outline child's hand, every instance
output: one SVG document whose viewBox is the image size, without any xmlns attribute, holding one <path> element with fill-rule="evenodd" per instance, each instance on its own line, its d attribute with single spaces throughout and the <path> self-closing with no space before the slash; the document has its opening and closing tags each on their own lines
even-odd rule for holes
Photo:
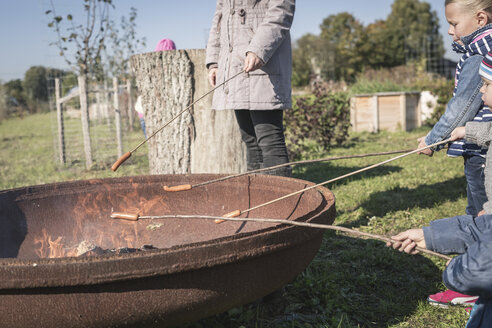
<svg viewBox="0 0 492 328">
<path fill-rule="evenodd" d="M 427 144 L 425 142 L 425 137 L 422 137 L 418 139 L 419 144 L 418 145 L 417 149 L 423 148 L 427 146 Z M 426 155 L 430 157 L 433 155 L 433 151 L 430 149 L 426 149 L 419 152 L 418 153 L 418 154 L 422 154 Z"/>
<path fill-rule="evenodd" d="M 463 126 L 461 127 L 459 127 L 453 130 L 451 134 L 450 141 L 455 141 L 461 139 L 463 139 L 465 136 L 465 127 Z"/>
<path fill-rule="evenodd" d="M 410 229 L 391 237 L 392 242 L 387 242 L 386 246 L 391 247 L 405 253 L 411 254 L 415 254 L 420 253 L 414 248 L 417 247 L 426 248 L 424 236 L 423 229 Z"/>
</svg>

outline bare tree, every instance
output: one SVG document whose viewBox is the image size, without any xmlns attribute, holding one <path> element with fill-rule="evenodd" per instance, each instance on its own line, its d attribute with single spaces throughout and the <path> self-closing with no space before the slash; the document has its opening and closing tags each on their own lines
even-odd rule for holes
<svg viewBox="0 0 492 328">
<path fill-rule="evenodd" d="M 133 106 L 132 88 L 131 87 L 133 79 L 129 66 L 130 57 L 143 48 L 146 43 L 146 39 L 137 37 L 136 27 L 137 9 L 131 6 L 128 20 L 125 16 L 121 17 L 119 26 L 114 22 L 109 23 L 110 32 L 108 38 L 108 46 L 105 51 L 108 65 L 108 71 L 113 77 L 122 79 L 126 82 L 128 97 L 128 126 L 131 131 L 133 130 L 134 115 Z"/>
<path fill-rule="evenodd" d="M 105 40 L 109 27 L 110 22 L 109 17 L 110 9 L 115 9 L 112 0 L 84 0 L 85 23 L 81 24 L 76 23 L 72 14 L 67 14 L 66 19 L 68 26 L 61 26 L 64 21 L 63 16 L 57 15 L 53 1 L 54 0 L 50 0 L 51 9 L 45 12 L 53 19 L 47 26 L 54 29 L 57 35 L 57 40 L 51 44 L 57 46 L 68 65 L 75 68 L 81 75 L 87 75 L 90 73 L 95 73 L 101 69 L 101 56 L 102 52 L 105 47 Z"/>
<path fill-rule="evenodd" d="M 88 79 L 89 73 L 96 75 L 102 76 L 101 54 L 105 46 L 105 40 L 109 26 L 109 15 L 110 9 L 115 8 L 111 0 L 83 0 L 85 15 L 85 21 L 81 24 L 76 23 L 72 14 L 66 14 L 66 21 L 69 26 L 62 26 L 64 21 L 63 17 L 57 14 L 53 0 L 50 0 L 51 9 L 46 12 L 52 19 L 48 26 L 54 29 L 57 35 L 57 40 L 52 44 L 57 46 L 68 65 L 75 68 L 79 75 L 79 85 L 81 105 L 81 114 L 86 162 L 86 168 L 92 167 L 92 157 L 89 124 L 89 113 L 87 104 L 88 94 Z"/>
<path fill-rule="evenodd" d="M 146 41 L 145 37 L 141 39 L 137 37 L 136 28 L 137 8 L 131 7 L 128 19 L 123 16 L 120 20 L 119 29 L 114 21 L 109 26 L 110 32 L 108 36 L 108 45 L 107 49 L 111 52 L 106 51 L 106 55 L 109 67 L 108 69 L 111 74 L 116 77 L 121 77 L 125 79 L 129 78 L 129 63 L 130 57 L 142 49 L 146 45 Z"/>
</svg>

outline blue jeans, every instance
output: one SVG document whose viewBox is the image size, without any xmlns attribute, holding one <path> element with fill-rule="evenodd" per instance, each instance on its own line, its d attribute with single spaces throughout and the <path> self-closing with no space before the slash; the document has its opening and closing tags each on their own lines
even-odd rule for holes
<svg viewBox="0 0 492 328">
<path fill-rule="evenodd" d="M 139 118 L 140 124 L 145 138 L 147 138 L 146 130 L 146 126 L 144 118 Z"/>
<path fill-rule="evenodd" d="M 462 254 L 453 258 L 442 274 L 445 285 L 450 289 L 468 295 L 476 295 L 480 296 L 473 309 L 466 327 L 470 328 L 487 327 L 492 327 L 492 274 L 492 242 L 492 215 L 488 214 L 474 218 L 469 215 L 459 216 L 432 221 L 429 226 L 423 227 L 425 240 L 427 249 L 446 254 Z"/>
<path fill-rule="evenodd" d="M 468 204 L 466 210 L 466 214 L 476 217 L 477 215 L 483 208 L 484 203 L 487 202 L 487 197 L 485 189 L 484 180 L 484 172 L 486 159 L 480 156 L 474 155 L 476 156 L 464 156 L 464 173 L 466 178 L 467 184 L 467 194 Z"/>
<path fill-rule="evenodd" d="M 236 119 L 239 126 L 242 139 L 247 148 L 247 171 L 269 167 L 289 162 L 288 154 L 285 142 L 283 127 L 283 110 L 235 110 Z M 291 176 L 291 170 L 288 166 L 275 169 L 274 171 L 267 171 L 271 174 L 286 176 Z"/>
</svg>

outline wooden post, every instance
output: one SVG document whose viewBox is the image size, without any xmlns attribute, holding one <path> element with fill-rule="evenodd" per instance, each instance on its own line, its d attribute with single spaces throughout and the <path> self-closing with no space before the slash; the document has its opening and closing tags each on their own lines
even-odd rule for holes
<svg viewBox="0 0 492 328">
<path fill-rule="evenodd" d="M 82 128 L 84 144 L 84 148 L 86 164 L 86 168 L 90 169 L 92 165 L 92 160 L 91 143 L 89 121 L 88 105 L 87 80 L 87 76 L 78 76 L 78 84 L 80 92 L 79 96 L 81 109 L 81 114 Z"/>
<path fill-rule="evenodd" d="M 121 157 L 123 153 L 122 137 L 121 126 L 121 113 L 119 105 L 118 84 L 118 80 L 115 76 L 113 79 L 113 105 L 115 113 L 116 136 L 118 145 L 117 147 L 118 157 Z"/>
<path fill-rule="evenodd" d="M 407 95 L 404 91 L 400 96 L 400 109 L 399 107 L 400 115 L 400 123 L 402 131 L 406 131 L 407 129 L 407 106 L 406 102 L 407 98 Z"/>
<path fill-rule="evenodd" d="M 379 132 L 379 125 L 380 121 L 379 114 L 379 102 L 378 95 L 374 95 L 372 98 L 373 118 L 373 131 L 371 132 L 375 133 Z"/>
<path fill-rule="evenodd" d="M 105 78 L 104 83 L 104 103 L 105 101 L 104 110 L 104 115 L 106 119 L 106 123 L 108 127 L 109 129 L 111 125 L 110 114 L 109 116 L 110 98 L 110 93 L 108 85 L 108 82 Z"/>
<path fill-rule="evenodd" d="M 129 125 L 129 129 L 130 131 L 134 131 L 134 119 L 135 115 L 133 103 L 132 94 L 131 81 L 131 77 L 128 77 L 126 83 L 126 88 L 128 95 L 128 109 Z"/>
<path fill-rule="evenodd" d="M 220 111 L 211 110 L 212 94 L 199 102 L 188 112 L 184 113 L 149 140 L 148 146 L 150 174 L 210 173 L 237 173 L 246 171 L 246 161 L 245 150 L 235 118 L 234 112 L 230 110 Z M 205 60 L 205 50 L 192 50 L 174 50 L 139 54 L 131 57 L 131 64 L 145 111 L 145 121 L 149 137 L 166 122 L 173 118 L 196 99 L 202 96 L 212 88 L 207 81 L 207 71 L 204 64 Z"/>
<path fill-rule="evenodd" d="M 101 89 L 100 91 L 99 85 L 96 91 L 96 101 L 95 108 L 96 118 L 98 122 L 98 125 L 101 121 L 102 116 L 103 118 L 102 111 L 101 94 L 100 95 Z"/>
<path fill-rule="evenodd" d="M 350 122 L 352 126 L 353 131 L 358 131 L 357 120 L 357 108 L 356 104 L 357 102 L 357 98 L 355 97 L 351 97 L 350 100 Z"/>
<path fill-rule="evenodd" d="M 60 101 L 61 95 L 61 84 L 59 78 L 55 78 L 55 97 L 57 112 L 58 134 L 58 143 L 60 163 L 65 165 L 66 161 L 65 145 L 64 132 L 64 126 L 62 106 L 62 102 Z"/>
</svg>

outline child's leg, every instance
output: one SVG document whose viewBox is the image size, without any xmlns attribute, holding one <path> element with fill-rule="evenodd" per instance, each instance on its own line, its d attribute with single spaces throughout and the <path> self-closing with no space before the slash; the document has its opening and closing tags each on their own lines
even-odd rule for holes
<svg viewBox="0 0 492 328">
<path fill-rule="evenodd" d="M 264 167 L 269 167 L 290 162 L 285 142 L 283 127 L 283 110 L 255 110 L 250 112 L 251 116 L 257 138 L 258 144 L 261 149 Z M 271 174 L 285 176 L 291 176 L 291 167 L 282 167 L 268 173 Z"/>
<path fill-rule="evenodd" d="M 235 110 L 235 114 L 238 125 L 240 129 L 240 132 L 242 139 L 246 146 L 247 168 L 248 171 L 257 169 L 261 168 L 263 164 L 263 160 L 262 151 L 258 143 L 254 125 L 251 118 L 251 110 Z"/>
<path fill-rule="evenodd" d="M 487 200 L 485 189 L 484 180 L 484 175 L 485 163 L 486 159 L 480 156 L 476 155 L 477 156 L 464 156 L 464 171 L 467 183 L 467 191 L 468 205 L 466 209 L 466 214 L 476 217 L 479 212 L 483 209 L 483 205 Z"/>
</svg>

